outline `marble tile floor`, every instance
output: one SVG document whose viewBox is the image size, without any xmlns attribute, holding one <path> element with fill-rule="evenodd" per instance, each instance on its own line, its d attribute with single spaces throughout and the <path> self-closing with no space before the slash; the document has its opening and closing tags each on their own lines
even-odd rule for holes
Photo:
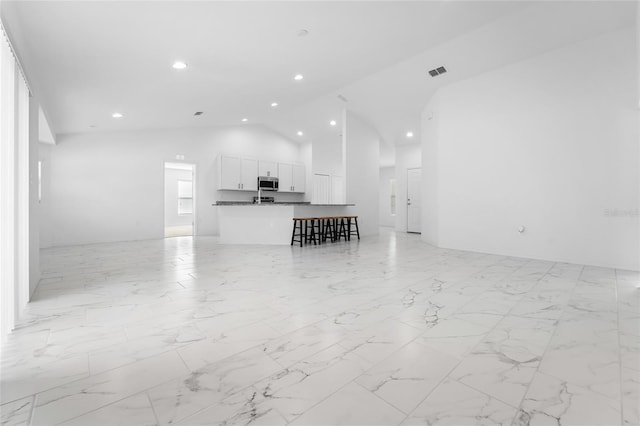
<svg viewBox="0 0 640 426">
<path fill-rule="evenodd" d="M 0 409 L 2 425 L 564 425 L 640 425 L 640 275 L 636 272 L 432 248 L 415 235 L 383 231 L 377 236 L 355 241 L 308 247 L 219 245 L 215 238 L 185 237 L 148 241 L 89 245 L 42 250 L 42 283 L 2 351 Z"/>
</svg>

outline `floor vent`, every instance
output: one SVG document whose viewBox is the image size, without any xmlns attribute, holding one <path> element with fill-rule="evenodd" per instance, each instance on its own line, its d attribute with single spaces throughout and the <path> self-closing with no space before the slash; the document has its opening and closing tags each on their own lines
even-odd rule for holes
<svg viewBox="0 0 640 426">
<path fill-rule="evenodd" d="M 447 72 L 446 68 L 444 66 L 440 66 L 440 67 L 428 71 L 429 75 L 431 75 L 431 77 L 435 77 L 439 75 L 443 74 Z"/>
</svg>

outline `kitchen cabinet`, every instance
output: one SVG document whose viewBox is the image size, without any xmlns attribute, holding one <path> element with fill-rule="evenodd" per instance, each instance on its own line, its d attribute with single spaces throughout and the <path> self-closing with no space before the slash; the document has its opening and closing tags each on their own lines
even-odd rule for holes
<svg viewBox="0 0 640 426">
<path fill-rule="evenodd" d="M 258 164 L 257 160 L 249 159 L 242 159 L 241 164 L 241 189 L 245 190 L 256 191 L 258 190 L 257 182 L 258 174 Z"/>
<path fill-rule="evenodd" d="M 293 192 L 305 193 L 305 171 L 304 166 L 300 165 L 293 165 L 292 172 L 293 172 L 293 176 L 292 180 L 293 184 Z"/>
<path fill-rule="evenodd" d="M 219 172 L 218 189 L 225 190 L 234 190 L 257 191 L 258 164 L 258 160 L 229 156 L 220 156 L 218 163 Z"/>
<path fill-rule="evenodd" d="M 288 192 L 305 193 L 305 171 L 303 165 L 284 163 L 278 163 L 279 191 L 277 192 Z"/>
<path fill-rule="evenodd" d="M 277 162 L 271 161 L 267 161 L 259 160 L 258 165 L 258 176 L 278 177 L 278 173 Z"/>
</svg>

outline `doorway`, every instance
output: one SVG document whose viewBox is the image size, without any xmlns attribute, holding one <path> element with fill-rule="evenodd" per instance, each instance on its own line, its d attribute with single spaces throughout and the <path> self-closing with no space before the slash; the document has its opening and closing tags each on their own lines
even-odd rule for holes
<svg viewBox="0 0 640 426">
<path fill-rule="evenodd" d="M 195 199 L 195 165 L 187 163 L 170 163 L 166 162 L 164 169 L 164 237 L 194 236 L 195 230 L 195 208 L 196 204 Z"/>
<path fill-rule="evenodd" d="M 407 232 L 414 233 L 421 233 L 421 168 L 416 168 L 412 169 L 407 169 Z"/>
</svg>

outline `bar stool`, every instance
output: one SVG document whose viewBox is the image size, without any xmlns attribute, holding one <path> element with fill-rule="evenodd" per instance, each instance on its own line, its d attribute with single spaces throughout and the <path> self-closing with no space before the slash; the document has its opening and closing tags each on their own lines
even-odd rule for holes
<svg viewBox="0 0 640 426">
<path fill-rule="evenodd" d="M 317 245 L 322 235 L 320 227 L 320 219 L 313 217 L 309 218 L 305 218 L 305 226 L 306 242 L 309 243 L 313 242 L 314 245 Z"/>
<path fill-rule="evenodd" d="M 357 235 L 357 238 L 360 239 L 358 224 L 357 220 L 358 216 L 354 216 L 346 216 L 347 222 L 347 229 L 348 241 L 352 235 Z M 355 230 L 352 230 L 351 223 L 352 225 L 352 220 L 355 226 Z"/>
<path fill-rule="evenodd" d="M 335 229 L 335 217 L 322 217 L 323 226 L 322 235 L 322 240 L 325 241 L 327 240 L 327 237 L 329 237 L 331 242 L 335 242 L 335 236 L 336 238 Z"/>
<path fill-rule="evenodd" d="M 335 240 L 339 242 L 341 238 L 344 237 L 345 241 L 349 239 L 349 236 L 347 232 L 347 228 L 346 217 L 344 216 L 338 216 L 334 218 L 335 220 L 335 225 L 336 229 L 335 233 L 336 235 Z"/>
<path fill-rule="evenodd" d="M 306 240 L 305 225 L 306 221 L 305 218 L 297 218 L 293 217 L 293 228 L 291 240 L 291 246 L 295 242 L 299 242 L 301 247 L 303 246 L 303 242 Z M 298 237 L 296 240 L 296 236 Z"/>
</svg>

